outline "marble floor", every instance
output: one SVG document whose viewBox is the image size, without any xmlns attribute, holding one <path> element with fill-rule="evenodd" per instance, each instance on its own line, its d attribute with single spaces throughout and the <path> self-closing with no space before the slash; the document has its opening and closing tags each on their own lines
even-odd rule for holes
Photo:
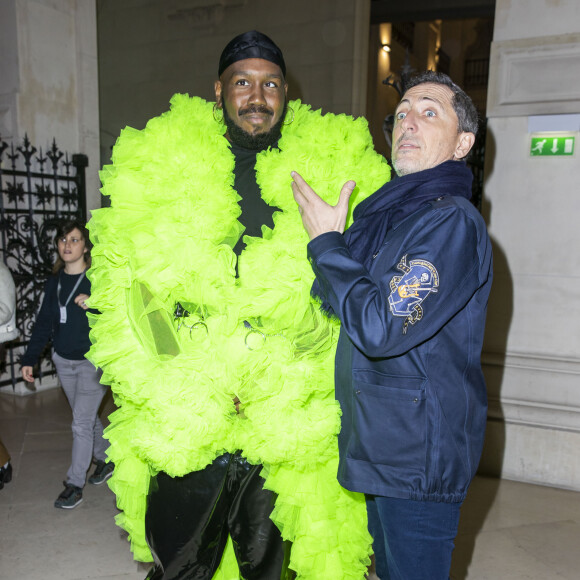
<svg viewBox="0 0 580 580">
<path fill-rule="evenodd" d="M 0 491 L 0 580 L 49 580 L 114 579 L 143 580 L 149 567 L 133 561 L 125 538 L 113 520 L 116 510 L 112 494 L 106 485 L 85 487 L 83 502 L 74 510 L 58 510 L 53 507 L 69 462 L 71 444 L 69 408 L 60 388 L 23 396 L 0 394 L 0 436 L 12 455 L 13 480 Z M 580 578 L 580 493 L 483 477 L 477 477 L 462 509 L 462 518 L 453 561 L 452 576 L 453 580 L 575 580 Z"/>
</svg>

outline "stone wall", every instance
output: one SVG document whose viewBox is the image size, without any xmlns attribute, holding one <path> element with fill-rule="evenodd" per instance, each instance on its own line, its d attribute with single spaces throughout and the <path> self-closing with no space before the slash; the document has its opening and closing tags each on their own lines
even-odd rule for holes
<svg viewBox="0 0 580 580">
<path fill-rule="evenodd" d="M 238 34 L 255 28 L 270 36 L 282 49 L 286 63 L 290 98 L 300 98 L 315 109 L 321 108 L 326 112 L 363 114 L 366 102 L 366 70 L 370 0 L 284 0 L 170 0 L 164 1 L 134 0 L 127 2 L 100 0 L 98 16 L 99 62 L 101 97 L 101 143 L 103 164 L 109 160 L 111 148 L 121 129 L 128 125 L 141 129 L 149 119 L 167 110 L 170 97 L 177 91 L 215 100 L 213 89 L 220 54 L 227 42 Z"/>
<path fill-rule="evenodd" d="M 577 222 L 580 211 L 580 155 L 577 150 L 573 156 L 536 157 L 529 154 L 531 133 L 537 130 L 572 131 L 576 138 L 576 149 L 580 144 L 580 77 L 577 73 L 580 56 L 580 4 L 575 0 L 530 0 L 526 1 L 497 0 L 487 110 L 489 119 L 486 161 L 485 203 L 484 212 L 494 244 L 495 278 L 490 302 L 484 360 L 490 395 L 490 421 L 482 469 L 507 478 L 580 490 L 580 294 L 578 287 L 580 232 Z"/>
<path fill-rule="evenodd" d="M 17 143 L 27 134 L 33 144 L 44 149 L 51 146 L 53 138 L 61 150 L 71 153 L 84 153 L 90 158 L 87 173 L 87 205 L 89 209 L 100 206 L 98 171 L 100 163 L 99 150 L 98 86 L 95 0 L 3 0 L 0 5 L 0 135 Z"/>
</svg>

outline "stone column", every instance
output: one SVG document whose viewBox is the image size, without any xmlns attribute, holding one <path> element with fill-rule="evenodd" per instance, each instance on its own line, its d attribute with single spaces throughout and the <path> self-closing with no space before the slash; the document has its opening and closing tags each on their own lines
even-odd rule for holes
<svg viewBox="0 0 580 580">
<path fill-rule="evenodd" d="M 485 214 L 494 244 L 495 278 L 489 308 L 484 364 L 490 395 L 490 417 L 482 470 L 500 473 L 505 478 L 580 490 L 580 293 L 579 289 L 580 211 L 580 154 L 541 156 L 531 155 L 531 134 L 536 131 L 571 132 L 577 149 L 580 145 L 580 4 L 575 0 L 518 0 L 497 0 L 487 108 L 489 130 L 486 155 Z M 544 133 L 549 147 L 558 147 L 553 141 L 554 133 Z"/>
<path fill-rule="evenodd" d="M 87 171 L 87 208 L 92 209 L 100 206 L 98 171 L 99 167 L 99 142 L 98 77 L 96 31 L 96 0 L 3 0 L 0 4 L 0 134 L 18 143 L 27 133 L 34 146 L 48 148 L 54 139 L 61 150 L 70 153 L 84 153 L 90 158 Z"/>
</svg>

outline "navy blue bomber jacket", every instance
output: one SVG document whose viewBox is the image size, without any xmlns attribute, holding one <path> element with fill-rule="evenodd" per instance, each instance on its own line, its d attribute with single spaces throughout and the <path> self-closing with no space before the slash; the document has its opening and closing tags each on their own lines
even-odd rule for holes
<svg viewBox="0 0 580 580">
<path fill-rule="evenodd" d="M 453 161 L 438 167 L 393 180 L 359 206 L 352 229 L 356 231 L 357 219 L 362 225 L 351 238 L 331 231 L 312 240 L 307 249 L 321 295 L 342 322 L 336 358 L 336 395 L 342 409 L 342 429 L 339 436 L 340 458 L 338 480 L 348 490 L 389 497 L 451 502 L 462 502 L 477 468 L 483 445 L 487 411 L 486 389 L 480 362 L 487 303 L 492 277 L 492 251 L 483 218 L 467 199 L 472 177 L 465 164 Z M 352 257 L 363 247 L 370 248 L 368 237 L 380 233 L 380 244 L 367 256 Z"/>
</svg>

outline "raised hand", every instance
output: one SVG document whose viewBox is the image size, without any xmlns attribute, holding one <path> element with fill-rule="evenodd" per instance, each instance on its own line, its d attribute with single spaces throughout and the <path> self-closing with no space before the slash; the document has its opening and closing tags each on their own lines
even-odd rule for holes
<svg viewBox="0 0 580 580">
<path fill-rule="evenodd" d="M 325 202 L 308 184 L 297 172 L 290 172 L 293 179 L 292 186 L 294 198 L 298 204 L 304 227 L 311 240 L 324 233 L 331 231 L 344 232 L 349 206 L 349 199 L 356 185 L 354 181 L 347 181 L 342 187 L 337 205 L 333 206 Z"/>
</svg>

